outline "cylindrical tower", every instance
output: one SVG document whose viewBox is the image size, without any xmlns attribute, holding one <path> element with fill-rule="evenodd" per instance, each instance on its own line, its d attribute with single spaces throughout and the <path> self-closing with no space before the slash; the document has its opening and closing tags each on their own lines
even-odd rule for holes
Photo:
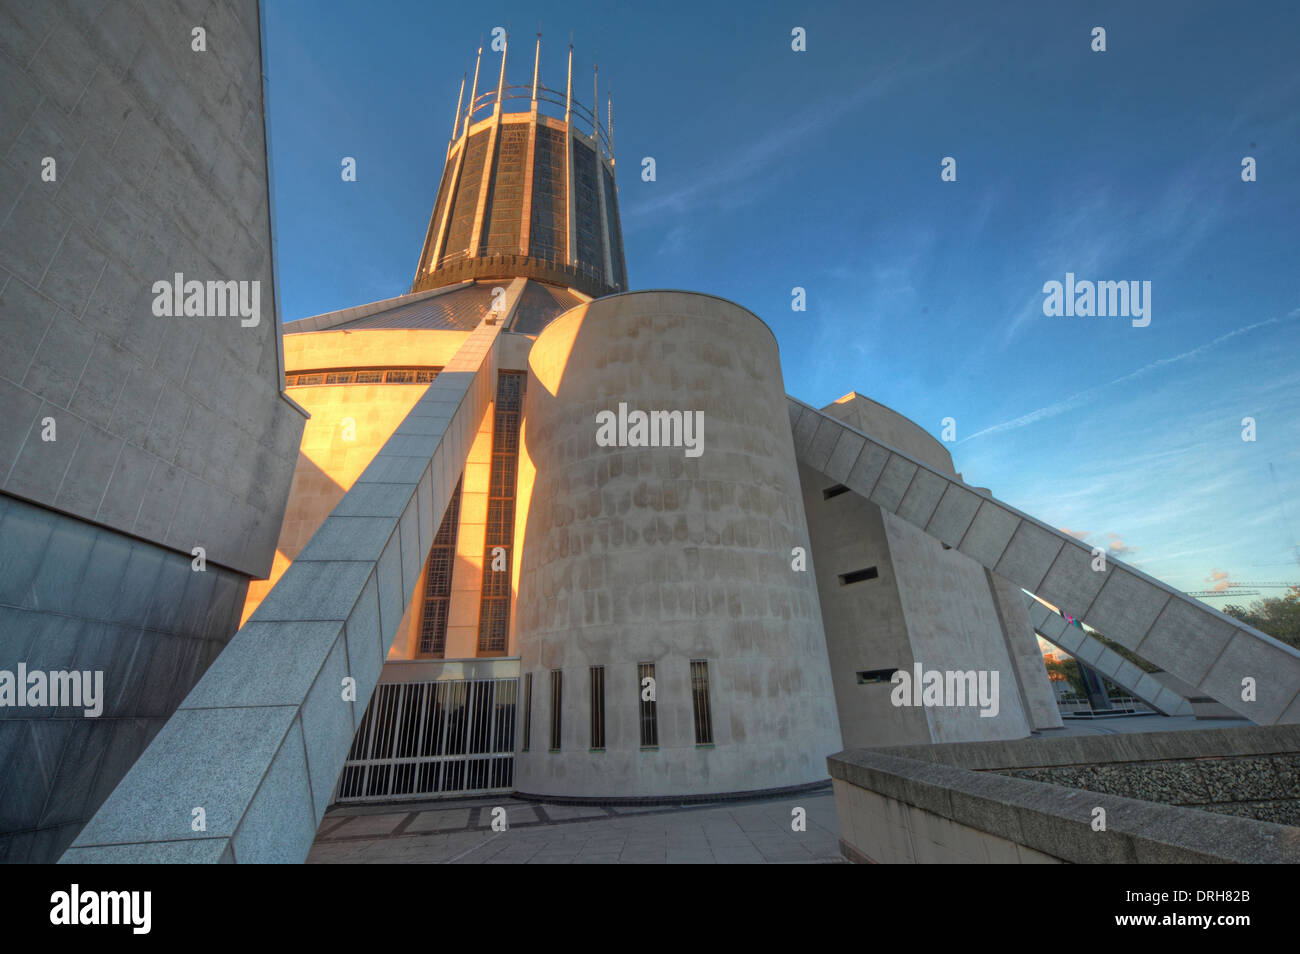
<svg viewBox="0 0 1300 954">
<path fill-rule="evenodd" d="M 627 290 L 627 274 L 621 236 L 614 163 L 608 127 L 600 122 L 597 102 L 587 108 L 568 93 L 541 84 L 536 58 L 531 84 L 507 85 L 503 49 L 499 83 L 483 92 L 477 92 L 478 67 L 468 106 L 458 111 L 437 197 L 411 291 L 417 292 L 466 280 L 524 277 L 573 288 L 593 297 Z"/>
<path fill-rule="evenodd" d="M 807 533 L 776 342 L 770 330 L 750 312 L 716 297 L 680 292 L 638 292 L 609 297 L 572 309 L 543 330 L 531 352 L 518 485 L 527 514 L 515 619 L 526 706 L 515 785 L 520 793 L 558 797 L 683 796 L 784 788 L 825 779 L 826 756 L 838 750 L 840 739 L 815 582 L 793 548 L 807 549 Z"/>
</svg>

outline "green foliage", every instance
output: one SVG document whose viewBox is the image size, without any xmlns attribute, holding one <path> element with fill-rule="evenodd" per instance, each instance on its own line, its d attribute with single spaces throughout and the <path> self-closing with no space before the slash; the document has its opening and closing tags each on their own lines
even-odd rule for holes
<svg viewBox="0 0 1300 954">
<path fill-rule="evenodd" d="M 1045 662 L 1051 682 L 1066 682 L 1074 694 L 1081 697 L 1086 697 L 1086 689 L 1077 663 L 1074 658 L 1067 656 L 1063 658 L 1045 658 Z"/>
<path fill-rule="evenodd" d="M 1224 606 L 1223 612 L 1293 647 L 1300 649 L 1300 586 L 1292 586 L 1285 596 L 1277 598 L 1267 598 L 1254 602 L 1247 608 L 1234 605 Z"/>
</svg>

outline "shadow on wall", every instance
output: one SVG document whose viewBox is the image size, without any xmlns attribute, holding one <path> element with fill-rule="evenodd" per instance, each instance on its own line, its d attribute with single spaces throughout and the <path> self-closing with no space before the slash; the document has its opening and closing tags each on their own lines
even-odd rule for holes
<svg viewBox="0 0 1300 954">
<path fill-rule="evenodd" d="M 247 596 L 238 626 L 243 625 L 270 591 L 315 531 L 344 496 L 345 488 L 327 474 L 304 454 L 299 452 L 278 545 L 269 577 L 264 580 L 252 580 L 249 584 Z"/>
</svg>

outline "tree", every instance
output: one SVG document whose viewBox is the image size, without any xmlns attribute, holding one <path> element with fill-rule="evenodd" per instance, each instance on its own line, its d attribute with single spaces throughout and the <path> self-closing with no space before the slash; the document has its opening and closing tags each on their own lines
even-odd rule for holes
<svg viewBox="0 0 1300 954">
<path fill-rule="evenodd" d="M 1291 587 L 1283 597 L 1266 598 L 1252 603 L 1247 609 L 1233 604 L 1225 606 L 1223 612 L 1293 647 L 1300 648 L 1300 585 Z"/>
<path fill-rule="evenodd" d="M 1043 654 L 1050 682 L 1064 682 L 1069 685 L 1074 695 L 1081 696 L 1086 696 L 1083 680 L 1076 661 L 1071 657 L 1063 657 L 1054 652 Z"/>
</svg>

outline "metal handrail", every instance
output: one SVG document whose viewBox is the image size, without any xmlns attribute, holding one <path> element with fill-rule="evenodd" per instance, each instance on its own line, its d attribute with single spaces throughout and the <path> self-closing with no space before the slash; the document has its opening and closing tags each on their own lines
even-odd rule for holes
<svg viewBox="0 0 1300 954">
<path fill-rule="evenodd" d="M 590 276 L 603 279 L 603 266 L 579 260 L 569 262 L 566 258 L 556 255 L 525 254 L 520 252 L 517 244 L 506 246 L 485 246 L 481 252 L 474 254 L 461 250 L 445 255 L 437 261 L 435 268 L 440 268 L 458 261 L 482 258 L 494 255 L 515 255 L 575 270 Z"/>
<path fill-rule="evenodd" d="M 572 113 L 586 128 L 595 130 L 594 136 L 598 139 L 605 155 L 612 158 L 612 149 L 608 132 L 604 124 L 600 123 L 598 114 L 580 103 L 576 97 L 570 101 L 563 92 L 549 88 L 539 83 L 537 89 L 537 102 L 562 107 L 569 105 Z M 474 116 L 497 103 L 497 90 L 491 89 L 475 96 L 466 110 L 461 135 L 465 134 L 474 121 Z M 524 100 L 532 102 L 533 85 L 512 85 L 502 86 L 501 102 Z"/>
</svg>

